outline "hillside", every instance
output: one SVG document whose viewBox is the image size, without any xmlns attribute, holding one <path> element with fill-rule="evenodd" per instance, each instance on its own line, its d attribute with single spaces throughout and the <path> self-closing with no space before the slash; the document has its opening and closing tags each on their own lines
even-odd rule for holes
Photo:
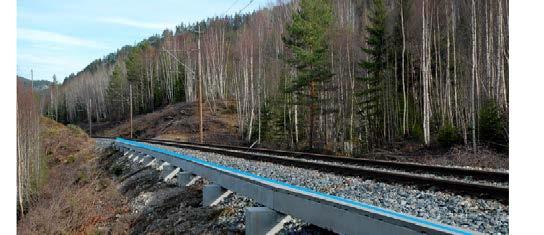
<svg viewBox="0 0 544 235">
<path fill-rule="evenodd" d="M 25 214 L 18 222 L 17 228 L 18 234 L 86 234 L 95 233 L 103 226 L 111 226 L 116 228 L 117 233 L 124 232 L 128 224 L 116 220 L 116 215 L 123 214 L 128 211 L 125 205 L 125 199 L 117 192 L 113 181 L 98 170 L 98 161 L 105 153 L 95 149 L 95 143 L 85 132 L 73 125 L 65 126 L 43 116 L 40 121 L 41 129 L 41 156 L 46 162 L 46 170 L 42 176 L 44 184 L 36 195 L 38 195 Z"/>
<path fill-rule="evenodd" d="M 199 126 L 198 107 L 196 103 L 176 103 L 157 110 L 151 113 L 135 116 L 133 120 L 133 130 L 134 134 L 133 138 L 155 138 L 197 142 L 199 139 Z M 205 141 L 212 143 L 224 143 L 227 141 L 232 144 L 246 144 L 243 140 L 239 138 L 235 114 L 231 107 L 220 106 L 217 111 L 212 113 L 207 105 L 203 109 Z M 95 135 L 99 136 L 118 137 L 130 137 L 130 122 L 127 120 L 122 122 L 108 123 L 95 125 Z M 81 127 L 88 128 L 86 125 Z"/>
<path fill-rule="evenodd" d="M 33 81 L 29 79 L 19 76 L 16 78 L 22 80 L 24 85 L 26 86 L 30 86 L 32 85 L 35 91 L 39 91 L 49 89 L 49 87 L 53 84 L 51 81 L 43 80 L 35 80 Z"/>
</svg>

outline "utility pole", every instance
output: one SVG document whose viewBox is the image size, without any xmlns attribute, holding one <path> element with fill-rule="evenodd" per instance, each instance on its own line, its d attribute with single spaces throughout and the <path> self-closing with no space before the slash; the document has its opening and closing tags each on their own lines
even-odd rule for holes
<svg viewBox="0 0 544 235">
<path fill-rule="evenodd" d="M 31 68 L 31 87 L 33 91 L 33 71 Z"/>
<path fill-rule="evenodd" d="M 93 137 L 92 136 L 92 124 L 91 117 L 92 119 L 91 110 L 91 99 L 89 99 L 88 108 L 88 113 L 89 129 L 89 136 Z"/>
<path fill-rule="evenodd" d="M 161 51 L 164 51 L 172 57 L 178 62 L 183 65 L 186 69 L 194 75 L 198 77 L 198 98 L 199 120 L 199 135 L 200 143 L 204 143 L 203 124 L 203 118 L 202 95 L 202 77 L 201 54 L 201 50 L 200 43 L 201 45 L 200 32 L 201 34 L 200 27 L 200 23 L 198 26 L 198 38 L 197 42 L 198 58 L 197 64 L 198 68 L 198 73 L 191 69 L 190 67 L 185 64 L 173 54 L 168 50 L 164 49 Z M 195 49 L 191 50 L 192 51 Z"/>
<path fill-rule="evenodd" d="M 199 105 L 200 127 L 199 125 L 200 133 L 200 143 L 203 143 L 203 122 L 202 103 L 202 74 L 201 57 L 201 53 L 200 42 L 201 44 L 200 35 L 201 31 L 200 30 L 200 23 L 198 26 L 198 44 L 197 42 L 198 50 L 198 78 L 199 86 L 198 84 L 199 90 Z"/>
<path fill-rule="evenodd" d="M 132 86 L 130 83 L 129 88 L 130 110 L 130 137 L 132 140 L 133 136 L 133 124 L 132 120 L 133 116 L 133 112 L 132 95 Z"/>
</svg>

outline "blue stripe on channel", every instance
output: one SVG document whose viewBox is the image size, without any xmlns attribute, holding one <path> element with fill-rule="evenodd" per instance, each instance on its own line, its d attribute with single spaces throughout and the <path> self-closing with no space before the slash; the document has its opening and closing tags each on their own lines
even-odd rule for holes
<svg viewBox="0 0 544 235">
<path fill-rule="evenodd" d="M 289 184 L 284 182 L 260 176 L 254 174 L 218 164 L 205 161 L 189 155 L 183 154 L 149 145 L 140 142 L 127 140 L 119 137 L 115 141 L 127 144 L 172 156 L 203 165 L 218 169 L 223 171 L 235 173 L 254 178 L 267 182 L 302 191 L 306 193 L 311 194 L 344 202 L 345 203 L 364 208 L 377 211 L 383 214 L 389 215 L 401 218 L 409 221 L 427 225 L 427 226 L 436 228 L 457 234 L 470 235 L 472 233 L 449 226 L 435 223 L 424 219 L 400 213 L 390 210 L 364 203 L 336 196 L 315 191 L 302 187 Z"/>
</svg>

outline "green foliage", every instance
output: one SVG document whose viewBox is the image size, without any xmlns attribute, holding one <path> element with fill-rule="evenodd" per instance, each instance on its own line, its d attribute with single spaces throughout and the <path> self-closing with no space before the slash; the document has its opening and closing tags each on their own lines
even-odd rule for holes
<svg viewBox="0 0 544 235">
<path fill-rule="evenodd" d="M 421 125 L 412 125 L 409 132 L 409 139 L 415 140 L 421 142 L 423 141 L 423 130 Z"/>
<path fill-rule="evenodd" d="M 79 127 L 75 125 L 71 124 L 68 124 L 67 126 L 68 128 L 72 133 L 73 134 L 77 136 L 85 135 L 85 131 L 84 131 Z"/>
<path fill-rule="evenodd" d="M 166 79 L 162 78 L 164 79 L 154 79 L 153 82 L 153 103 L 154 107 L 161 107 L 165 102 L 165 93 L 164 82 L 162 82 Z"/>
<path fill-rule="evenodd" d="M 184 102 L 185 100 L 185 68 L 182 64 L 178 64 L 178 72 L 176 78 L 174 82 L 174 101 L 177 102 Z"/>
<path fill-rule="evenodd" d="M 127 79 L 129 82 L 137 84 L 141 78 L 143 74 L 143 63 L 141 53 L 142 55 L 142 51 L 140 47 L 134 47 L 129 53 L 125 62 L 126 66 L 127 75 Z"/>
<path fill-rule="evenodd" d="M 286 61 L 296 68 L 298 73 L 288 90 L 290 92 L 301 93 L 313 84 L 318 85 L 317 83 L 329 81 L 332 76 L 328 59 L 329 49 L 327 40 L 328 32 L 332 19 L 332 9 L 329 0 L 302 0 L 300 3 L 300 10 L 294 14 L 292 24 L 287 26 L 287 35 L 282 39 L 293 55 Z M 316 102 L 318 97 L 310 96 L 306 102 Z"/>
<path fill-rule="evenodd" d="M 313 137 L 316 109 L 316 104 L 321 104 L 324 99 L 320 99 L 319 92 L 325 90 L 328 83 L 333 75 L 330 69 L 329 50 L 328 40 L 330 27 L 332 20 L 332 7 L 329 0 L 300 0 L 300 10 L 293 15 L 293 20 L 291 24 L 287 26 L 287 34 L 283 39 L 284 43 L 289 49 L 291 53 L 291 57 L 287 59 L 288 63 L 298 70 L 296 76 L 286 90 L 289 93 L 297 94 L 295 102 L 302 105 L 308 106 L 309 114 L 309 142 L 310 148 L 313 148 Z"/>
<path fill-rule="evenodd" d="M 278 99 L 269 101 L 264 105 L 261 110 L 262 116 L 262 123 L 261 130 L 263 139 L 275 143 L 285 143 L 287 140 L 287 134 L 286 130 L 288 127 L 284 125 L 288 120 L 284 120 L 284 116 L 282 108 L 282 102 Z"/>
<path fill-rule="evenodd" d="M 487 144 L 500 150 L 506 150 L 508 146 L 508 128 L 506 119 L 501 113 L 498 107 L 495 102 L 491 101 L 485 101 L 481 107 L 479 113 L 479 140 L 483 143 Z"/>
<path fill-rule="evenodd" d="M 110 107 L 110 117 L 114 120 L 118 120 L 124 117 L 126 114 L 124 107 L 127 102 L 126 92 L 126 80 L 123 78 L 121 68 L 117 65 L 114 69 L 106 91 L 106 101 L 109 105 L 107 106 Z"/>
<path fill-rule="evenodd" d="M 462 139 L 462 138 L 459 131 L 456 127 L 449 123 L 447 123 L 439 129 L 438 134 L 437 142 L 444 148 L 448 148 L 456 144 L 457 144 L 461 143 Z"/>
<path fill-rule="evenodd" d="M 377 137 L 383 128 L 382 123 L 379 119 L 382 115 L 382 109 L 381 96 L 386 69 L 386 43 L 385 26 L 387 14 L 383 0 L 374 0 L 372 8 L 369 17 L 370 25 L 366 28 L 369 34 L 366 40 L 369 48 L 361 48 L 368 56 L 368 60 L 364 60 L 360 62 L 359 66 L 365 71 L 367 75 L 363 77 L 359 77 L 358 80 L 364 82 L 367 86 L 361 91 L 356 94 L 361 99 L 360 103 L 363 117 L 369 126 L 369 132 L 367 136 L 371 137 L 373 136 Z"/>
<path fill-rule="evenodd" d="M 123 167 L 120 165 L 114 165 L 112 168 L 111 172 L 112 170 L 112 172 L 115 176 L 119 176 L 122 175 L 123 171 Z"/>
</svg>

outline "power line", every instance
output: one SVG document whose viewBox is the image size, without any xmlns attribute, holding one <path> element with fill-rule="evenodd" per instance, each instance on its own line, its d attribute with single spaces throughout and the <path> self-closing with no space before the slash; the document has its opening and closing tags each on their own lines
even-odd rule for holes
<svg viewBox="0 0 544 235">
<path fill-rule="evenodd" d="M 227 14 L 229 10 L 231 10 L 233 6 L 237 4 L 239 1 L 240 0 L 235 0 L 235 2 L 222 14 L 225 15 Z"/>
<path fill-rule="evenodd" d="M 239 14 L 246 8 L 254 2 L 254 0 L 250 0 L 250 2 L 240 10 L 238 11 L 238 15 Z"/>
</svg>

